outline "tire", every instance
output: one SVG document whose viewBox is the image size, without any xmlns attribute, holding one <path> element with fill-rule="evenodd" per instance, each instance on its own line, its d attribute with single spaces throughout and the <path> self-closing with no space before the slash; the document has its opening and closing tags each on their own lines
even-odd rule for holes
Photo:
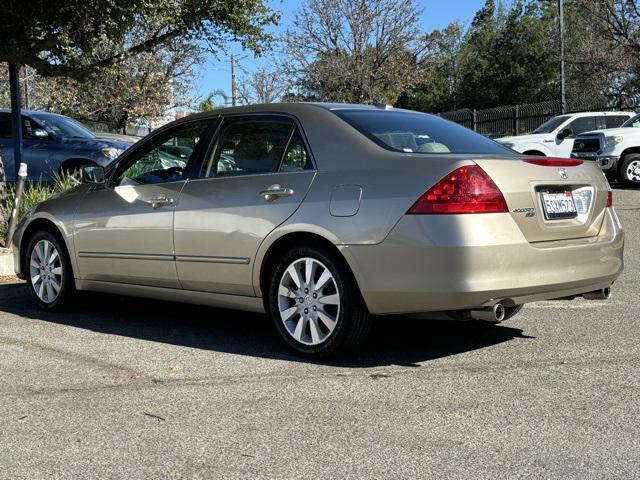
<svg viewBox="0 0 640 480">
<path fill-rule="evenodd" d="M 31 239 L 28 245 L 24 266 L 25 274 L 31 295 L 40 308 L 47 310 L 60 310 L 73 294 L 75 290 L 72 268 L 66 248 L 58 238 L 48 231 L 39 231 Z"/>
<path fill-rule="evenodd" d="M 619 172 L 620 179 L 625 185 L 635 187 L 640 187 L 640 154 L 629 154 L 623 157 Z"/>
<path fill-rule="evenodd" d="M 288 251 L 276 264 L 270 279 L 267 295 L 267 311 L 273 321 L 278 332 L 287 345 L 296 353 L 303 356 L 317 358 L 333 357 L 355 350 L 363 344 L 370 330 L 371 319 L 352 274 L 340 259 L 327 249 L 314 247 L 300 247 Z M 312 273 L 311 280 L 306 276 L 309 269 Z"/>
</svg>

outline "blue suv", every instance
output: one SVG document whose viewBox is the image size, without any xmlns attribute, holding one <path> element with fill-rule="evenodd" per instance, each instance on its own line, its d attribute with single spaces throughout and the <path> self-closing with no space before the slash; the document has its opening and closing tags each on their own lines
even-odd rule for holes
<svg viewBox="0 0 640 480">
<path fill-rule="evenodd" d="M 66 172 L 76 172 L 84 165 L 93 164 L 107 166 L 132 144 L 111 140 L 99 139 L 90 131 L 76 121 L 68 117 L 51 113 L 28 111 L 23 110 L 22 120 L 23 136 L 23 161 L 28 165 L 28 179 L 34 181 L 51 182 L 55 175 Z M 0 109 L 0 157 L 4 163 L 6 182 L 14 182 L 16 179 L 11 122 L 11 115 L 8 110 Z"/>
</svg>

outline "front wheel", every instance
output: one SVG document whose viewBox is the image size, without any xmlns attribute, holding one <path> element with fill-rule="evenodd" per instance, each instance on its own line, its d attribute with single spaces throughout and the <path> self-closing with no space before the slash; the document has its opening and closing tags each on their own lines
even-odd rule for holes
<svg viewBox="0 0 640 480">
<path fill-rule="evenodd" d="M 268 294 L 268 312 L 282 338 L 296 353 L 311 357 L 325 357 L 334 356 L 356 348 L 363 343 L 370 328 L 370 318 L 353 277 L 344 264 L 333 253 L 321 248 L 305 247 L 289 251 L 278 263 L 272 274 Z"/>
<path fill-rule="evenodd" d="M 58 239 L 48 231 L 43 231 L 35 234 L 29 244 L 25 264 L 25 271 L 29 285 L 31 295 L 39 306 L 44 309 L 51 310 L 59 309 L 73 292 L 73 276 L 70 263 L 64 247 Z"/>
<path fill-rule="evenodd" d="M 629 186 L 640 187 L 640 154 L 630 154 L 623 157 L 620 169 L 620 178 L 622 182 Z"/>
</svg>

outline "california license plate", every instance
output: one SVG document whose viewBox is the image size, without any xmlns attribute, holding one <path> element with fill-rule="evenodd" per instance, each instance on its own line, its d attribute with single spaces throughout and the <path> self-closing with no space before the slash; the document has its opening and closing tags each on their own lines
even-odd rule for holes
<svg viewBox="0 0 640 480">
<path fill-rule="evenodd" d="M 561 219 L 574 218 L 577 216 L 577 212 L 572 193 L 572 192 L 568 190 L 563 192 L 552 192 L 544 191 L 540 192 L 545 216 L 548 219 Z"/>
</svg>

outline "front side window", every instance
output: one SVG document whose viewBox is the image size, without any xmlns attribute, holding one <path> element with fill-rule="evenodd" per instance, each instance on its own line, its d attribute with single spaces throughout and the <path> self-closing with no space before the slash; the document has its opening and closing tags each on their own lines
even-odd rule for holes
<svg viewBox="0 0 640 480">
<path fill-rule="evenodd" d="M 332 111 L 338 116 L 369 138 L 383 147 L 394 151 L 412 153 L 444 154 L 448 153 L 461 154 L 493 154 L 514 156 L 513 152 L 490 139 L 457 124 L 442 119 L 436 116 L 414 112 L 400 111 L 368 110 L 345 110 Z"/>
<path fill-rule="evenodd" d="M 268 173 L 277 171 L 286 149 L 294 127 L 293 120 L 282 118 L 245 118 L 228 120 L 223 126 L 212 150 L 209 156 L 203 164 L 200 176 L 204 178 L 247 175 Z"/>
<path fill-rule="evenodd" d="M 7 113 L 0 113 L 0 138 L 11 138 L 12 134 L 11 114 Z"/>
<path fill-rule="evenodd" d="M 193 157 L 197 144 L 210 126 L 210 121 L 199 121 L 182 125 L 165 134 L 160 139 L 130 161 L 118 169 L 114 181 L 115 186 L 165 183 L 182 179 L 188 163 Z"/>
<path fill-rule="evenodd" d="M 570 123 L 567 127 L 572 133 L 572 137 L 584 132 L 595 130 L 598 128 L 597 121 L 600 117 L 594 116 L 588 117 L 581 117 L 576 119 Z"/>
</svg>

